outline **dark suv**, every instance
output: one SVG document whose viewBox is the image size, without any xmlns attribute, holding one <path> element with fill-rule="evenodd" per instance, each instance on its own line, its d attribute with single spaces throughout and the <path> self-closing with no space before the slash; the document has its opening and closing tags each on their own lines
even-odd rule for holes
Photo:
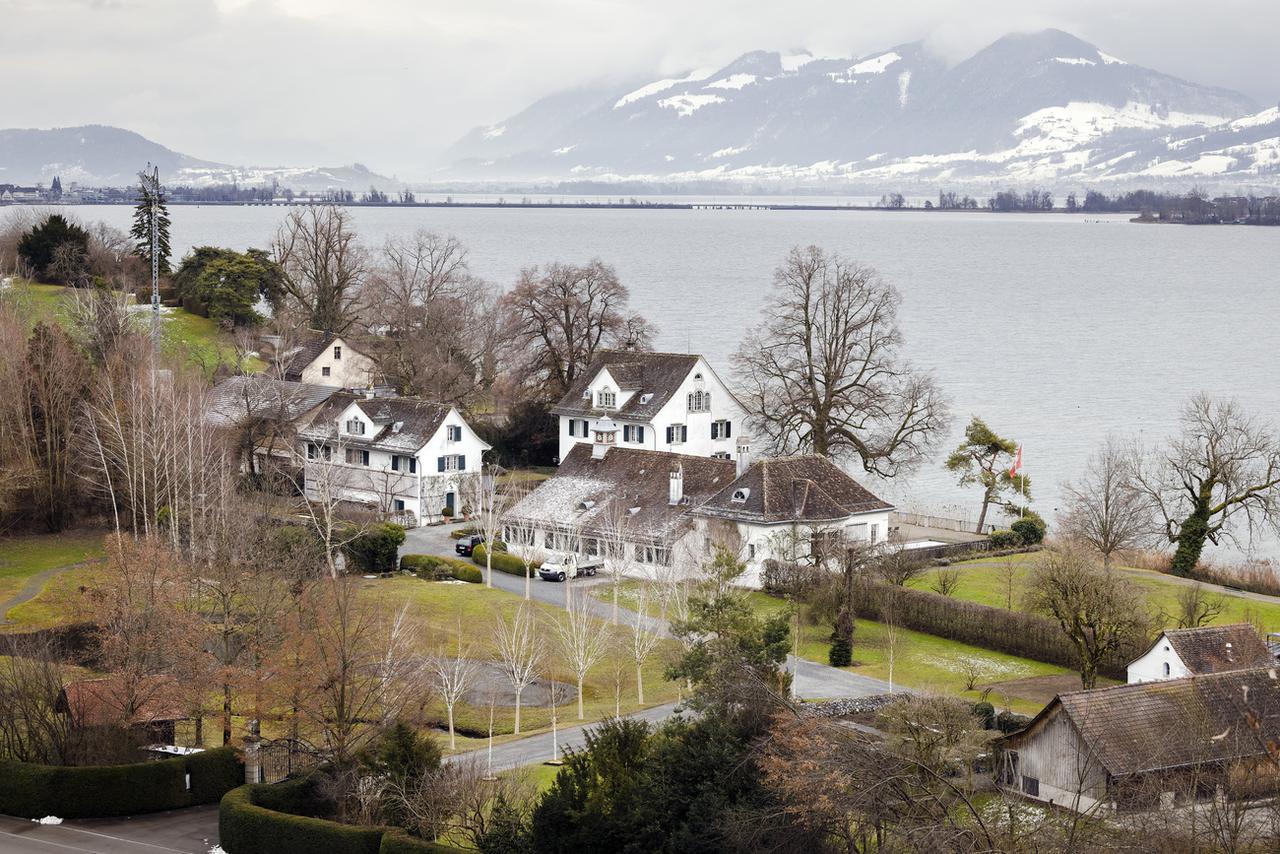
<svg viewBox="0 0 1280 854">
<path fill-rule="evenodd" d="M 466 535 L 458 539 L 455 548 L 456 553 L 463 556 L 471 556 L 476 546 L 483 545 L 485 541 L 483 536 L 475 534 Z"/>
</svg>

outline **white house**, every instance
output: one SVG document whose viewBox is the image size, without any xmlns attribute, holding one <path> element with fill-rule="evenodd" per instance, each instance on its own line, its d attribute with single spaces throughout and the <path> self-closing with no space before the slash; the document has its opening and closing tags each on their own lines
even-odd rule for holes
<svg viewBox="0 0 1280 854">
<path fill-rule="evenodd" d="M 326 492 L 344 501 L 367 507 L 381 515 L 402 519 L 406 525 L 421 525 L 440 518 L 446 508 L 456 515 L 466 504 L 467 477 L 480 476 L 483 453 L 489 449 L 454 407 L 410 398 L 391 398 L 342 393 L 333 395 L 304 428 L 298 430 L 298 439 L 306 461 L 307 498 L 317 500 Z"/>
<path fill-rule="evenodd" d="M 295 425 L 309 422 L 322 405 L 341 390 L 337 386 L 307 384 L 276 379 L 263 374 L 225 378 L 210 390 L 206 398 L 205 423 L 212 428 L 232 433 L 234 439 L 240 446 L 242 469 L 262 473 L 271 462 L 291 466 L 295 459 Z"/>
<path fill-rule="evenodd" d="M 505 517 L 508 547 L 518 553 L 601 555 L 605 544 L 623 547 L 623 570 L 639 575 L 662 576 L 695 568 L 717 542 L 735 549 L 747 566 L 739 584 L 759 587 L 763 563 L 770 558 L 789 560 L 803 558 L 838 534 L 877 543 L 886 537 L 891 505 L 877 498 L 829 461 L 812 455 L 751 462 L 744 443 L 738 461 L 629 447 L 618 439 L 621 427 L 606 416 L 593 424 L 592 444 L 573 444 L 556 474 L 515 505 Z"/>
<path fill-rule="evenodd" d="M 623 350 L 601 351 L 552 411 L 559 417 L 559 460 L 564 461 L 575 444 L 591 443 L 595 425 L 606 416 L 619 425 L 618 447 L 732 459 L 737 438 L 744 434 L 745 411 L 701 355 L 658 353 Z"/>
<path fill-rule="evenodd" d="M 279 357 L 284 369 L 283 374 L 285 379 L 306 384 L 335 386 L 347 389 L 371 387 L 380 374 L 377 364 L 371 356 L 354 347 L 348 340 L 330 333 L 317 333 L 305 343 L 284 353 Z"/>
<path fill-rule="evenodd" d="M 1131 684 L 1171 679 L 1275 664 L 1275 658 L 1255 629 L 1248 624 L 1229 625 L 1167 630 L 1161 634 L 1146 652 L 1127 665 L 1127 682 Z"/>
</svg>

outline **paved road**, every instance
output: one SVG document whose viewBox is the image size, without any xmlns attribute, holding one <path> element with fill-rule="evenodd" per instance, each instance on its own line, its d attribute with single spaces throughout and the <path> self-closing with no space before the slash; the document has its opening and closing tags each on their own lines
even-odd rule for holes
<svg viewBox="0 0 1280 854">
<path fill-rule="evenodd" d="M 0 816 L 0 852 L 7 854 L 54 854 L 58 852 L 94 852 L 98 854 L 163 854 L 170 851 L 179 854 L 206 854 L 217 842 L 217 805 L 211 805 L 124 818 L 65 821 L 59 825 L 41 825 L 26 819 Z"/>
</svg>

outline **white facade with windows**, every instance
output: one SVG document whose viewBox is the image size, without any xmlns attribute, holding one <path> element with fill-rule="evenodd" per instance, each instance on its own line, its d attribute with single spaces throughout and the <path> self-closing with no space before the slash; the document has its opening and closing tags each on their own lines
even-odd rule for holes
<svg viewBox="0 0 1280 854">
<path fill-rule="evenodd" d="M 447 507 L 452 515 L 460 517 L 468 500 L 468 479 L 480 476 L 484 453 L 491 447 L 477 436 L 455 408 L 408 398 L 380 398 L 341 394 L 298 433 L 306 463 L 307 498 L 317 500 L 326 492 L 412 526 L 441 519 Z"/>
<path fill-rule="evenodd" d="M 602 360 L 597 360 L 554 410 L 559 418 L 559 460 L 564 460 L 575 445 L 592 442 L 595 425 L 606 416 L 621 425 L 618 446 L 732 460 L 737 438 L 745 433 L 745 411 L 703 356 L 688 354 L 637 353 L 609 351 Z"/>
</svg>

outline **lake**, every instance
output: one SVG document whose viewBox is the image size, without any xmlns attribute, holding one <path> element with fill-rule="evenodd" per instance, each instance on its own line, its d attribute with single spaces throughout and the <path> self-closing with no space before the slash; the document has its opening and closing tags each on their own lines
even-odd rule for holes
<svg viewBox="0 0 1280 854">
<path fill-rule="evenodd" d="M 553 260 L 580 261 L 597 256 L 614 266 L 631 293 L 633 306 L 659 328 L 658 349 L 703 352 L 723 375 L 745 329 L 756 323 L 775 269 L 792 245 L 814 243 L 874 267 L 903 293 L 902 322 L 909 358 L 934 372 L 953 403 L 954 435 L 934 460 L 906 481 L 868 485 L 905 505 L 976 517 L 977 492 L 958 488 L 940 464 L 971 415 L 981 415 L 998 432 L 1021 441 L 1037 509 L 1052 519 L 1063 481 L 1076 477 L 1090 449 L 1110 432 L 1138 434 L 1151 443 L 1171 433 L 1185 397 L 1199 391 L 1238 398 L 1249 409 L 1270 419 L 1280 418 L 1280 280 L 1280 228 L 1151 226 L 1127 223 L 1127 216 L 1008 215 L 923 212 L 525 209 L 511 208 L 354 208 L 354 221 L 364 241 L 374 247 L 388 235 L 423 228 L 454 235 L 469 247 L 473 272 L 507 287 L 523 267 Z M 287 210 L 279 207 L 171 207 L 174 255 L 198 244 L 264 248 Z M 102 220 L 127 229 L 132 211 L 128 207 L 90 206 L 69 209 L 85 220 Z"/>
</svg>

